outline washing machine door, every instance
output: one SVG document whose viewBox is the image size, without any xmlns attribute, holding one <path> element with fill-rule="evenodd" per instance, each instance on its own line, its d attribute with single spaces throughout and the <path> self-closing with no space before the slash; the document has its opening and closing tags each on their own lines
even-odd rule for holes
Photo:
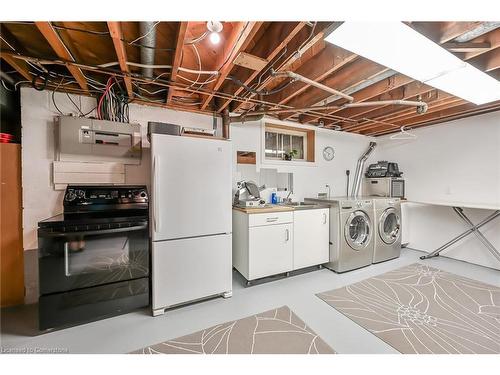
<svg viewBox="0 0 500 375">
<path fill-rule="evenodd" d="M 400 220 L 400 216 L 397 211 L 393 208 L 387 208 L 382 214 L 379 221 L 379 228 L 378 232 L 380 237 L 383 242 L 389 245 L 395 243 L 399 239 L 400 235 L 400 228 L 401 224 Z"/>
<path fill-rule="evenodd" d="M 364 249 L 369 243 L 371 239 L 371 225 L 370 220 L 367 214 L 361 210 L 357 210 L 350 214 L 345 224 L 344 233 L 347 244 L 353 249 L 357 251 Z"/>
</svg>

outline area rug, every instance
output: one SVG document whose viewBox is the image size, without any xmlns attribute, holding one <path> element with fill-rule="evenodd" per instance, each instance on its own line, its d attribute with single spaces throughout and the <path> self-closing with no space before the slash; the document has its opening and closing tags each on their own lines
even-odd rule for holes
<svg viewBox="0 0 500 375">
<path fill-rule="evenodd" d="M 413 264 L 348 286 L 316 295 L 334 308 L 402 353 L 453 353 L 457 354 L 486 353 L 500 353 L 500 288 L 463 277 L 421 264 Z"/>
<path fill-rule="evenodd" d="M 224 323 L 185 336 L 146 347 L 132 353 L 155 354 L 331 354 L 336 353 L 315 333 L 287 306 L 282 307 L 237 320 Z"/>
</svg>

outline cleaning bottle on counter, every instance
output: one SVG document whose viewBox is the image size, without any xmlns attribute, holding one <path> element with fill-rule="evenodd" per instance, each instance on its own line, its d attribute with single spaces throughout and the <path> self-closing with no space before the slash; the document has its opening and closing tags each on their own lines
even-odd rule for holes
<svg viewBox="0 0 500 375">
<path fill-rule="evenodd" d="M 276 204 L 278 203 L 277 194 L 276 192 L 272 192 L 271 197 L 271 202 L 272 204 Z"/>
</svg>

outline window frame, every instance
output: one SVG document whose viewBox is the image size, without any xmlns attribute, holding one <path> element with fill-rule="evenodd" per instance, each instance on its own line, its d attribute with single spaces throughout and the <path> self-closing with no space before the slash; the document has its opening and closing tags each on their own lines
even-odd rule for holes
<svg viewBox="0 0 500 375">
<path fill-rule="evenodd" d="M 300 161 L 307 161 L 306 157 L 307 155 L 307 140 L 308 135 L 307 132 L 294 130 L 290 130 L 281 128 L 274 127 L 271 125 L 266 125 L 264 131 L 264 156 L 265 160 L 280 161 L 286 160 L 284 158 L 276 156 L 277 157 L 267 156 L 266 144 L 266 139 L 267 133 L 272 133 L 277 134 L 286 135 L 290 136 L 290 146 L 293 150 L 292 141 L 292 136 L 297 136 L 303 138 L 303 149 L 302 147 L 303 154 L 303 158 L 294 158 L 291 160 Z M 283 152 L 283 141 L 280 149 L 276 149 L 277 153 Z M 278 144 L 278 136 L 276 141 Z"/>
<path fill-rule="evenodd" d="M 316 141 L 316 131 L 312 129 L 293 126 L 295 124 L 289 124 L 284 122 L 262 121 L 260 125 L 261 141 L 261 145 L 259 153 L 258 163 L 262 165 L 272 165 L 276 166 L 281 165 L 281 166 L 290 165 L 313 166 L 317 166 L 315 145 Z M 276 157 L 267 157 L 265 152 L 266 140 L 266 131 L 270 131 L 272 133 L 282 133 L 303 136 L 304 142 L 304 159 L 299 159 L 286 160 Z"/>
</svg>

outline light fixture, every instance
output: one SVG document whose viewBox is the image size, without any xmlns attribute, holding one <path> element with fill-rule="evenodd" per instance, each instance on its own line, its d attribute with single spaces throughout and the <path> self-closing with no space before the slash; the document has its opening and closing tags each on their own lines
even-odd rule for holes
<svg viewBox="0 0 500 375">
<path fill-rule="evenodd" d="M 217 44 L 219 43 L 221 38 L 219 33 L 222 31 L 223 27 L 222 23 L 218 21 L 211 21 L 207 22 L 207 28 L 210 33 L 209 38 L 212 44 Z"/>
<path fill-rule="evenodd" d="M 424 83 L 476 104 L 483 104 L 500 99 L 500 82 L 470 65 L 408 26 L 401 22 L 354 22 L 345 22 L 324 39 L 329 42 Z"/>
<path fill-rule="evenodd" d="M 210 41 L 214 44 L 218 44 L 220 41 L 220 37 L 219 33 L 215 32 L 211 32 L 209 36 Z"/>
</svg>

